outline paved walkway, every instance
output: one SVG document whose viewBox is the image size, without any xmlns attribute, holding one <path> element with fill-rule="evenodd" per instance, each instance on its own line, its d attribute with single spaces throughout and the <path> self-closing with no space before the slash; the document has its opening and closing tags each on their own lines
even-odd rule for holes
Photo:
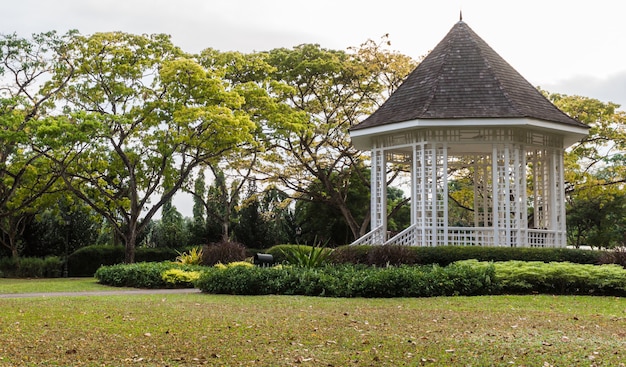
<svg viewBox="0 0 626 367">
<path fill-rule="evenodd" d="M 183 289 L 147 289 L 125 290 L 97 291 L 67 292 L 48 292 L 26 293 L 14 293 L 0 294 L 0 299 L 15 298 L 28 298 L 51 297 L 66 297 L 89 296 L 125 295 L 138 295 L 161 294 L 190 294 L 201 293 L 200 289 L 190 288 Z"/>
</svg>

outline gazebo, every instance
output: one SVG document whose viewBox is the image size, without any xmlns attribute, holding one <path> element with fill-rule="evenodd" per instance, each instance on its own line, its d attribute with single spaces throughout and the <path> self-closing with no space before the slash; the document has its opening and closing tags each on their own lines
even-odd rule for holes
<svg viewBox="0 0 626 367">
<path fill-rule="evenodd" d="M 459 246 L 566 247 L 566 229 L 563 155 L 566 148 L 587 135 L 589 127 L 569 117 L 555 106 L 503 59 L 461 19 L 375 113 L 350 129 L 351 140 L 357 149 L 371 151 L 371 231 L 353 244 L 391 244 L 425 246 L 455 245 Z M 387 166 L 395 163 L 410 167 L 410 193 L 411 225 L 393 237 L 387 230 Z M 453 226 L 449 221 L 448 185 L 460 169 L 470 175 L 473 187 L 473 226 Z"/>
</svg>

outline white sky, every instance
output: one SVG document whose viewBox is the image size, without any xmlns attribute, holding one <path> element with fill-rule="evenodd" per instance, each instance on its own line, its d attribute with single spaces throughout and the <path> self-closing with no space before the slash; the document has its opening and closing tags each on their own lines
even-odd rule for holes
<svg viewBox="0 0 626 367">
<path fill-rule="evenodd" d="M 348 46 L 357 46 L 369 39 L 377 41 L 388 32 L 393 49 L 417 59 L 433 48 L 459 19 L 459 10 L 463 11 L 463 20 L 482 38 L 532 84 L 552 92 L 590 97 L 621 104 L 626 111 L 626 27 L 623 20 L 626 15 L 626 0 L 443 0 L 316 0 L 312 1 L 284 0 L 3 0 L 0 9 L 0 33 L 15 33 L 26 37 L 34 33 L 55 30 L 61 33 L 74 28 L 84 34 L 112 31 L 121 31 L 138 34 L 147 33 L 165 33 L 171 35 L 174 43 L 188 52 L 196 52 L 209 47 L 223 51 L 236 50 L 244 52 L 263 51 L 279 47 L 291 47 L 304 43 L 316 43 L 325 48 L 345 50 Z M 190 215 L 190 209 L 176 205 L 183 215 Z"/>
<path fill-rule="evenodd" d="M 4 0 L 0 12 L 0 33 L 17 33 L 25 37 L 37 32 L 55 30 L 62 33 L 74 28 L 85 34 L 104 31 L 122 31 L 132 33 L 165 33 L 171 35 L 174 43 L 190 53 L 210 47 L 223 51 L 234 50 L 245 52 L 270 50 L 279 47 L 291 47 L 304 43 L 317 43 L 326 48 L 343 50 L 350 46 L 357 46 L 369 39 L 379 40 L 382 35 L 389 33 L 393 49 L 416 58 L 425 54 L 439 42 L 458 20 L 461 9 L 466 23 L 530 82 L 551 92 L 580 95 L 618 103 L 626 110 L 626 28 L 624 24 L 626 2 L 619 0 L 387 0 L 318 0 L 305 2 L 296 0 Z"/>
</svg>

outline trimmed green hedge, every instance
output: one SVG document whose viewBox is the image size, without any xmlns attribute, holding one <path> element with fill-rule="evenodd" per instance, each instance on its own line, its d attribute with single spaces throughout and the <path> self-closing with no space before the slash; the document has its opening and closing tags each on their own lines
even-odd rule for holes
<svg viewBox="0 0 626 367">
<path fill-rule="evenodd" d="M 68 259 L 68 271 L 70 276 L 80 277 L 93 276 L 97 269 L 102 266 L 123 263 L 125 255 L 124 247 L 120 246 L 100 245 L 94 245 L 81 248 L 70 255 Z M 137 248 L 135 256 L 137 262 L 152 262 L 173 261 L 178 255 L 175 249 L 165 248 Z"/>
<path fill-rule="evenodd" d="M 512 261 L 496 263 L 468 260 L 454 263 L 444 267 L 436 265 L 420 266 L 374 267 L 359 265 L 338 265 L 319 268 L 285 267 L 263 268 L 255 267 L 209 268 L 201 274 L 196 286 L 206 293 L 252 295 L 277 294 L 340 297 L 417 297 L 498 294 L 533 294 L 538 293 L 576 295 L 626 295 L 626 270 L 618 265 L 601 265 Z"/>
<path fill-rule="evenodd" d="M 473 259 L 481 261 L 492 261 L 496 262 L 513 260 L 526 261 L 557 262 L 568 262 L 582 264 L 598 264 L 603 253 L 599 251 L 561 248 L 522 248 L 500 247 L 456 246 L 421 247 L 407 245 L 404 249 L 413 253 L 410 257 L 406 255 L 405 264 L 436 264 L 443 266 L 459 261 Z M 331 256 L 330 261 L 334 263 L 347 263 L 373 265 L 380 264 L 380 258 L 385 256 L 385 247 L 390 247 L 386 252 L 391 255 L 398 253 L 397 248 L 401 246 L 364 246 L 344 246 L 337 248 Z"/>
<path fill-rule="evenodd" d="M 196 283 L 196 287 L 207 293 L 226 294 L 258 295 L 277 294 L 338 297 L 422 297 L 456 295 L 474 295 L 494 293 L 493 285 L 494 267 L 485 266 L 478 267 L 466 264 L 453 264 L 447 267 L 433 266 L 403 266 L 386 268 L 350 265 L 330 266 L 319 268 L 285 267 L 264 268 L 256 267 L 231 267 L 224 269 L 210 268 L 203 272 Z"/>
<path fill-rule="evenodd" d="M 17 278 L 52 278 L 61 277 L 62 275 L 64 263 L 60 257 L 54 256 L 43 258 L 23 257 L 15 259 L 11 257 L 0 258 L 0 277 Z"/>
<path fill-rule="evenodd" d="M 94 274 L 99 283 L 112 286 L 156 289 L 161 288 L 179 288 L 183 287 L 192 288 L 194 284 L 189 280 L 186 281 L 184 276 L 173 277 L 165 273 L 173 269 L 176 269 L 188 272 L 200 271 L 207 268 L 196 265 L 183 265 L 178 263 L 168 262 L 143 262 L 131 264 L 119 264 L 100 267 Z"/>
<path fill-rule="evenodd" d="M 536 293 L 578 295 L 626 295 L 626 269 L 616 264 L 601 265 L 579 264 L 564 262 L 553 262 L 549 263 L 539 262 L 509 261 L 507 262 L 495 263 L 496 280 L 503 293 L 512 294 L 529 294 Z M 468 261 L 462 262 L 475 267 L 488 266 L 489 263 L 483 262 Z"/>
</svg>

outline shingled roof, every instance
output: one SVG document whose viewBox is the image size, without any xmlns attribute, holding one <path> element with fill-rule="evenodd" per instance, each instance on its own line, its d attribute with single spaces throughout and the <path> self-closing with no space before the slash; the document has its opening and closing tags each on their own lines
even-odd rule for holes
<svg viewBox="0 0 626 367">
<path fill-rule="evenodd" d="M 529 118 L 566 125 L 579 128 L 587 126 L 571 118 L 557 108 L 500 56 L 462 20 L 455 24 L 442 41 L 437 45 L 381 107 L 351 130 L 358 130 L 401 122 L 422 119 L 442 119 L 442 120 L 475 118 Z"/>
</svg>

